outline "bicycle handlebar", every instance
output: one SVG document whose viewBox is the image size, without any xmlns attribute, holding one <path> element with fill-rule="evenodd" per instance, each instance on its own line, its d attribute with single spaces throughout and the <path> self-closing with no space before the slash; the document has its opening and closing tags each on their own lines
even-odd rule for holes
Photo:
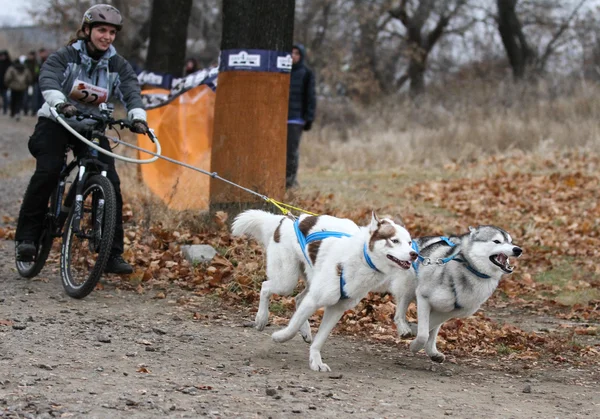
<svg viewBox="0 0 600 419">
<path fill-rule="evenodd" d="M 161 147 L 158 139 L 151 128 L 148 129 L 147 135 L 156 147 L 156 151 L 150 159 L 136 159 L 118 155 L 95 144 L 86 138 L 68 124 L 62 117 L 54 107 L 50 107 L 51 112 L 58 122 L 77 138 L 95 150 L 110 157 L 127 162 L 139 164 L 145 164 L 154 162 L 161 156 Z M 79 113 L 76 117 L 78 120 L 91 119 L 102 123 L 106 127 L 112 128 L 118 124 L 121 128 L 130 128 L 132 123 L 125 119 L 115 120 L 110 117 L 102 117 L 97 115 L 84 113 Z M 122 143 L 126 145 L 128 143 Z"/>
</svg>

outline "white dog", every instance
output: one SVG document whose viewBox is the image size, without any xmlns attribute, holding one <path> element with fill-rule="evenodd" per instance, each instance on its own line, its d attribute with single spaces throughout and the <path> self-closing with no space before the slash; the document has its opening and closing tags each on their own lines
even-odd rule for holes
<svg viewBox="0 0 600 419">
<path fill-rule="evenodd" d="M 323 240 L 315 261 L 307 292 L 298 306 L 287 327 L 274 333 L 272 337 L 275 342 L 283 342 L 292 338 L 298 331 L 319 308 L 325 307 L 321 324 L 310 348 L 309 364 L 311 369 L 317 371 L 330 371 L 329 366 L 322 361 L 321 350 L 326 339 L 345 311 L 352 308 L 373 289 L 386 280 L 386 276 L 397 270 L 409 271 L 411 264 L 417 257 L 411 245 L 411 237 L 404 227 L 398 225 L 389 219 L 379 220 L 374 214 L 370 226 L 361 228 L 359 233 L 349 237 Z"/>
<path fill-rule="evenodd" d="M 262 331 L 268 322 L 268 307 L 271 294 L 289 295 L 296 286 L 303 264 L 307 280 L 307 286 L 296 298 L 297 311 L 286 328 L 273 334 L 273 340 L 281 342 L 291 339 L 299 330 L 306 342 L 311 342 L 309 318 L 319 307 L 326 307 L 321 326 L 310 349 L 310 368 L 319 371 L 330 371 L 329 367 L 322 362 L 320 351 L 327 337 L 345 310 L 353 308 L 371 289 L 381 287 L 391 273 L 410 273 L 410 263 L 418 257 L 411 247 L 411 238 L 405 228 L 386 218 L 379 220 L 374 214 L 370 226 L 360 228 L 350 220 L 327 216 L 303 216 L 295 222 L 290 218 L 256 210 L 249 210 L 237 216 L 231 229 L 234 235 L 248 234 L 261 242 L 267 248 L 267 280 L 262 284 L 260 302 L 254 325 Z"/>
<path fill-rule="evenodd" d="M 232 235 L 239 236 L 245 234 L 252 237 L 261 243 L 266 248 L 266 270 L 267 280 L 263 282 L 261 287 L 259 307 L 255 319 L 255 327 L 262 331 L 268 323 L 270 298 L 273 294 L 284 295 L 290 295 L 294 290 L 302 273 L 308 281 L 312 275 L 312 267 L 322 242 L 318 240 L 306 244 L 306 237 L 323 237 L 324 232 L 340 232 L 350 235 L 359 233 L 360 229 L 353 221 L 325 215 L 319 216 L 302 215 L 299 219 L 295 220 L 289 217 L 258 210 L 247 210 L 236 217 L 232 226 Z M 308 321 L 301 327 L 300 332 L 304 340 L 310 343 L 312 339 L 310 325 Z M 308 283 L 305 288 L 295 299 L 298 307 L 308 289 Z"/>
</svg>

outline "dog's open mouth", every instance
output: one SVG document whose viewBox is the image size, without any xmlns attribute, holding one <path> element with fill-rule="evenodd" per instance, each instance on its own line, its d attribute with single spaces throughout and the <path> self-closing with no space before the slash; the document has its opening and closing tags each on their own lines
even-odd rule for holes
<svg viewBox="0 0 600 419">
<path fill-rule="evenodd" d="M 406 269 L 410 269 L 411 265 L 411 262 L 407 261 L 404 261 L 400 260 L 393 256 L 389 254 L 386 257 L 395 263 L 403 269 L 408 270 Z"/>
<path fill-rule="evenodd" d="M 510 265 L 510 261 L 508 256 L 504 253 L 500 253 L 500 254 L 490 256 L 490 260 L 496 265 L 500 267 L 504 272 L 508 273 L 512 273 L 514 269 L 514 267 Z"/>
</svg>

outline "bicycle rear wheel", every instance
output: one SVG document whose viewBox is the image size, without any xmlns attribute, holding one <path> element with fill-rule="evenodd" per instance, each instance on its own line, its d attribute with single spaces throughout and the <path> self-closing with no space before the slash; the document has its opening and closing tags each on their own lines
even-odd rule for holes
<svg viewBox="0 0 600 419">
<path fill-rule="evenodd" d="M 52 247 L 53 239 L 54 238 L 52 233 L 54 226 L 52 214 L 53 207 L 55 209 L 56 194 L 56 190 L 54 190 L 51 195 L 49 205 L 43 225 L 42 233 L 37 243 L 37 252 L 32 261 L 19 261 L 16 257 L 16 247 L 15 250 L 15 258 L 17 271 L 22 278 L 34 278 L 40 273 L 44 266 Z"/>
<path fill-rule="evenodd" d="M 73 205 L 68 218 L 64 234 L 61 255 L 61 275 L 64 289 L 67 294 L 74 298 L 84 298 L 93 290 L 101 277 L 109 257 L 114 235 L 116 220 L 116 197 L 113 186 L 105 176 L 95 175 L 88 179 L 84 188 L 80 222 L 77 230 L 77 205 Z"/>
</svg>

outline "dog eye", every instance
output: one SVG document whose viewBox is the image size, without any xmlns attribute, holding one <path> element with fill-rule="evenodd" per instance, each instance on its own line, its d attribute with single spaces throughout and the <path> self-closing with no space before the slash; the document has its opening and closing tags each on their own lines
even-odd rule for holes
<svg viewBox="0 0 600 419">
<path fill-rule="evenodd" d="M 502 243 L 498 240 L 494 240 L 493 242 L 497 244 L 498 244 Z"/>
<path fill-rule="evenodd" d="M 398 239 L 397 239 L 390 240 L 393 242 L 391 243 L 398 244 L 400 243 L 400 240 Z"/>
</svg>

